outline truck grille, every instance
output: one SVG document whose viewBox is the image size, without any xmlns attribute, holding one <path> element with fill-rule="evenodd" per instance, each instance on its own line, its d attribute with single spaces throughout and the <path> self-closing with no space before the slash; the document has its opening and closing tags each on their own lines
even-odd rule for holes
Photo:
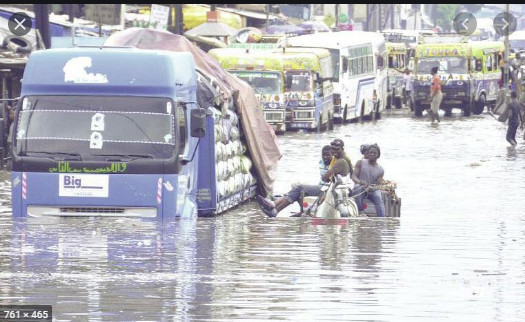
<svg viewBox="0 0 525 322">
<path fill-rule="evenodd" d="M 283 121 L 284 119 L 284 113 L 280 112 L 265 112 L 264 114 L 266 121 Z"/>
<path fill-rule="evenodd" d="M 158 216 L 156 207 L 96 207 L 74 206 L 49 206 L 29 205 L 27 208 L 27 214 L 32 217 L 67 217 L 78 216 L 87 217 L 91 216 L 108 217 L 142 217 L 153 218 Z"/>
</svg>

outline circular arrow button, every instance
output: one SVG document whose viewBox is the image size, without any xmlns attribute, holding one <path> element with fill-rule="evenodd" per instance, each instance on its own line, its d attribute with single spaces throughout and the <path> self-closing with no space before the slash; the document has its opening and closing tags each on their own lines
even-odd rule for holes
<svg viewBox="0 0 525 322">
<path fill-rule="evenodd" d="M 503 36 L 507 36 L 516 31 L 517 25 L 517 20 L 512 14 L 505 12 L 499 14 L 494 18 L 493 22 L 493 26 L 495 30 L 499 35 Z"/>
<path fill-rule="evenodd" d="M 471 14 L 469 13 L 463 12 L 456 15 L 456 16 L 453 21 L 453 27 L 455 31 L 459 34 L 463 36 L 468 36 L 470 35 L 476 30 L 477 26 L 477 21 L 475 17 Z"/>
<path fill-rule="evenodd" d="M 31 30 L 32 26 L 32 21 L 30 17 L 26 14 L 22 12 L 17 12 L 19 13 L 15 13 L 9 18 L 8 23 L 8 27 L 9 29 L 14 35 L 19 36 L 23 36 L 27 34 Z"/>
</svg>

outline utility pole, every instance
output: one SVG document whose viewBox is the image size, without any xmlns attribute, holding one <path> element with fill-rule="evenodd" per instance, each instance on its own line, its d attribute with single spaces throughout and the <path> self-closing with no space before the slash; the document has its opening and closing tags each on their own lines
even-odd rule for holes
<svg viewBox="0 0 525 322">
<path fill-rule="evenodd" d="M 382 24 L 381 26 L 382 20 L 382 4 L 380 3 L 381 4 L 377 4 L 378 8 L 378 13 L 377 26 L 376 31 L 381 31 L 382 29 Z"/>
<path fill-rule="evenodd" d="M 509 63 L 508 59 L 509 55 L 509 37 L 508 26 L 507 28 L 507 32 L 505 32 L 504 43 L 505 48 L 504 57 L 505 66 L 504 69 L 504 76 L 503 80 L 504 88 L 504 96 L 506 100 L 507 96 L 508 89 L 509 71 Z M 508 17 L 509 13 L 509 4 L 505 4 L 505 16 L 507 21 L 511 21 Z"/>
<path fill-rule="evenodd" d="M 390 29 L 394 29 L 395 28 L 395 24 L 394 19 L 396 15 L 396 9 L 395 11 L 396 6 L 395 4 L 391 4 L 390 7 L 390 13 L 391 11 L 390 20 Z"/>
<path fill-rule="evenodd" d="M 266 4 L 266 29 L 268 32 L 269 24 L 269 18 L 270 6 L 271 6 L 270 4 Z"/>
<path fill-rule="evenodd" d="M 174 4 L 175 8 L 175 23 L 176 21 L 175 28 L 175 33 L 181 35 L 183 35 L 184 31 L 183 17 L 183 13 L 182 8 L 183 10 L 183 5 L 180 3 L 176 4 Z"/>
<path fill-rule="evenodd" d="M 419 9 L 419 4 L 416 4 L 416 8 L 414 12 L 414 30 L 417 30 L 417 17 Z"/>
<path fill-rule="evenodd" d="M 335 4 L 335 29 L 336 31 L 339 23 L 339 4 Z"/>
<path fill-rule="evenodd" d="M 49 24 L 49 17 L 48 4 L 33 4 L 33 10 L 35 14 L 36 26 L 37 31 L 40 33 L 43 42 L 46 49 L 51 47 L 50 33 Z M 38 40 L 38 35 L 37 38 Z"/>
</svg>

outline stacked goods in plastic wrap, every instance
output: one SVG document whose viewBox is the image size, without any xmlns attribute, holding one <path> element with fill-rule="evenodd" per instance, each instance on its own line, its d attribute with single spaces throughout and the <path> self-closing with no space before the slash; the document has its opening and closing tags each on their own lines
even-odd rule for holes
<svg viewBox="0 0 525 322">
<path fill-rule="evenodd" d="M 225 114 L 215 108 L 211 108 L 214 120 L 215 142 L 215 150 L 217 189 L 219 203 L 217 211 L 219 213 L 236 205 L 246 199 L 251 198 L 255 189 L 256 180 L 251 172 L 252 165 L 252 161 L 248 155 L 246 145 L 242 142 L 238 116 L 233 110 L 227 109 Z"/>
</svg>

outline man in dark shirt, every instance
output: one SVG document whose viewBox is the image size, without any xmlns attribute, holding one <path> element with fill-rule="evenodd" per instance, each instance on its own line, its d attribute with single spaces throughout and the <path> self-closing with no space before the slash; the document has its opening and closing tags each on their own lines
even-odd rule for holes
<svg viewBox="0 0 525 322">
<path fill-rule="evenodd" d="M 513 146 L 518 145 L 515 139 L 517 128 L 523 123 L 521 112 L 521 105 L 517 99 L 517 95 L 516 91 L 511 91 L 511 99 L 508 105 L 509 113 L 508 124 L 508 128 L 506 136 L 506 140 Z"/>
</svg>

